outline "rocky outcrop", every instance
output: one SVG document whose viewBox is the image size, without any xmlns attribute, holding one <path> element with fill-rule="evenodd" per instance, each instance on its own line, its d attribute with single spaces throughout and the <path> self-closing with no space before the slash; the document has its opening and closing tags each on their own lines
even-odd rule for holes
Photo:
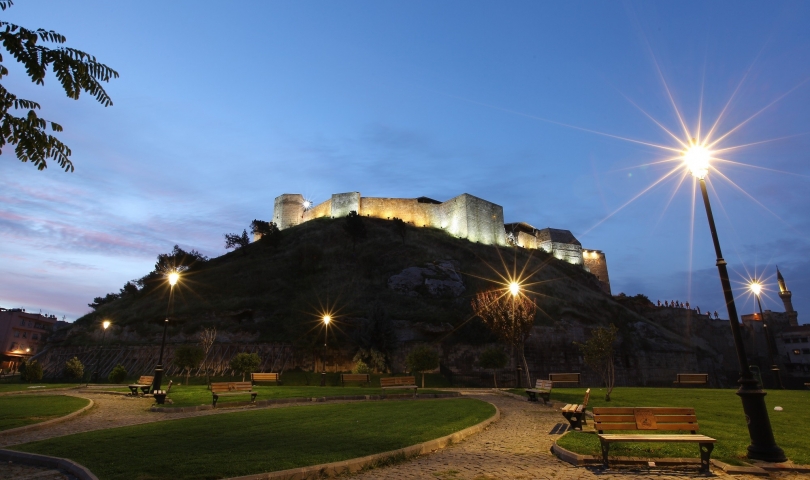
<svg viewBox="0 0 810 480">
<path fill-rule="evenodd" d="M 423 267 L 410 267 L 405 269 L 400 273 L 389 278 L 388 283 L 388 288 L 394 291 L 411 296 L 428 296 L 438 298 L 457 298 L 466 290 L 461 276 L 457 273 L 455 265 L 449 261 L 440 261 L 428 264 Z"/>
</svg>

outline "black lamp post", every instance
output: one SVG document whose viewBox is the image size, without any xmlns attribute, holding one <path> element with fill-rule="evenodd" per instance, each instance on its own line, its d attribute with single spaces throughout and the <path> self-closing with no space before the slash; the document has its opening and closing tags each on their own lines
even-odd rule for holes
<svg viewBox="0 0 810 480">
<path fill-rule="evenodd" d="M 98 371 L 100 360 L 101 353 L 103 350 L 106 333 L 107 328 L 110 326 L 111 322 L 106 320 L 102 322 L 103 332 L 102 340 L 101 345 L 97 354 L 96 359 L 94 370 L 91 381 L 96 382 L 98 381 Z"/>
<path fill-rule="evenodd" d="M 170 287 L 169 303 L 167 309 L 167 314 L 164 323 L 164 328 L 158 364 L 156 365 L 154 373 L 153 383 L 150 391 L 160 390 L 162 378 L 164 372 L 163 365 L 163 358 L 167 328 L 169 321 L 169 316 L 171 312 L 171 308 L 173 303 L 173 289 L 179 279 L 179 273 L 175 271 L 168 274 L 168 279 Z"/>
<path fill-rule="evenodd" d="M 324 352 L 324 356 L 322 360 L 322 373 L 321 377 L 320 386 L 325 386 L 326 382 L 325 364 L 327 356 L 328 331 L 328 327 L 331 321 L 331 315 L 324 315 L 323 319 L 325 334 Z"/>
<path fill-rule="evenodd" d="M 751 442 L 748 448 L 748 458 L 772 462 L 782 462 L 787 460 L 783 451 L 775 442 L 764 398 L 766 393 L 753 376 L 748 365 L 739 325 L 735 302 L 728 274 L 726 262 L 723 258 L 709 199 L 705 179 L 709 166 L 710 153 L 704 146 L 694 144 L 684 152 L 684 159 L 693 176 L 699 180 L 702 196 L 706 211 L 717 259 L 716 263 L 729 316 L 729 320 L 735 344 L 740 370 L 739 388 L 736 393 L 741 399 Z"/>
<path fill-rule="evenodd" d="M 762 286 L 758 283 L 754 282 L 750 286 L 751 291 L 754 293 L 762 321 L 770 361 L 771 365 L 770 369 L 775 381 L 776 386 L 779 390 L 784 388 L 781 379 L 780 371 L 777 363 L 775 359 L 775 355 L 773 343 L 770 333 L 770 329 L 768 323 L 765 318 L 761 303 L 760 293 Z"/>
</svg>

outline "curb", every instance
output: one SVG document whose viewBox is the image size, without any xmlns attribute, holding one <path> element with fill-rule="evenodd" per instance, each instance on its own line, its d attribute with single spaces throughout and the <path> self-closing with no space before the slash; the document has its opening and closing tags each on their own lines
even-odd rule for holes
<svg viewBox="0 0 810 480">
<path fill-rule="evenodd" d="M 490 403 L 495 409 L 493 416 L 476 425 L 443 437 L 400 449 L 348 460 L 286 470 L 228 478 L 223 480 L 304 480 L 314 478 L 333 477 L 358 472 L 401 459 L 406 459 L 434 452 L 454 443 L 458 443 L 468 437 L 482 431 L 490 425 L 500 419 L 500 411 L 496 406 Z"/>
<path fill-rule="evenodd" d="M 14 462 L 26 465 L 56 469 L 63 471 L 81 480 L 99 480 L 89 469 L 77 463 L 67 459 L 23 452 L 0 449 L 0 461 L 12 463 Z"/>
<path fill-rule="evenodd" d="M 88 399 L 84 398 L 90 402 L 89 404 L 74 412 L 67 414 L 67 415 L 42 422 L 6 430 L 0 431 L 3 436 L 5 436 L 12 434 L 16 434 L 48 427 L 57 423 L 69 420 L 83 413 L 93 407 L 94 403 L 92 399 Z M 83 398 L 85 397 L 78 397 Z"/>
<path fill-rule="evenodd" d="M 374 401 L 397 400 L 412 400 L 461 397 L 461 394 L 457 392 L 448 392 L 450 393 L 430 394 L 419 394 L 415 397 L 411 395 L 353 395 L 322 397 L 296 397 L 262 400 L 254 402 L 246 401 L 230 402 L 216 408 L 211 405 L 204 405 L 185 407 L 160 407 L 154 406 L 150 408 L 150 412 L 163 413 L 183 413 L 210 410 L 218 410 L 248 406 L 263 407 L 280 404 L 321 402 L 338 401 Z"/>
<path fill-rule="evenodd" d="M 25 390 L 5 392 L 0 393 L 0 396 L 20 395 L 33 394 L 38 394 L 46 392 L 62 392 L 70 390 L 78 390 L 82 387 L 77 386 L 75 387 L 65 387 L 50 389 L 45 389 Z"/>
<path fill-rule="evenodd" d="M 651 461 L 657 466 L 667 467 L 688 466 L 700 467 L 700 460 L 693 458 L 663 458 L 647 459 L 639 457 L 610 457 L 612 464 L 636 466 L 648 466 Z M 558 445 L 555 441 L 551 448 L 551 452 L 561 460 L 577 467 L 592 466 L 602 466 L 602 458 L 591 455 L 583 455 L 572 452 Z M 711 465 L 730 475 L 742 475 L 769 476 L 769 474 L 765 469 L 754 466 L 734 466 L 718 460 L 712 459 Z M 810 467 L 807 467 L 807 471 L 810 471 Z"/>
</svg>

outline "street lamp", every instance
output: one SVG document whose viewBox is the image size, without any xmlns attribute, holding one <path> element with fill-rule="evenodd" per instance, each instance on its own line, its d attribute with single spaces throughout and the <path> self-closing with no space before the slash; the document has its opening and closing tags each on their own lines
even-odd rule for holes
<svg viewBox="0 0 810 480">
<path fill-rule="evenodd" d="M 98 382 L 98 368 L 99 366 L 101 353 L 103 349 L 106 332 L 107 328 L 111 325 L 111 321 L 106 320 L 102 322 L 103 332 L 101 346 L 98 352 L 96 359 L 94 371 L 92 381 L 94 382 Z"/>
<path fill-rule="evenodd" d="M 325 337 L 324 348 L 325 346 L 324 353 L 324 357 L 322 361 L 322 372 L 320 386 L 325 386 L 326 381 L 326 377 L 325 366 L 327 349 L 328 333 L 328 327 L 331 321 L 331 317 L 329 314 L 325 314 L 322 319 L 324 324 Z"/>
<path fill-rule="evenodd" d="M 163 373 L 163 356 L 168 323 L 169 323 L 169 317 L 173 303 L 173 289 L 180 277 L 180 274 L 176 270 L 169 273 L 167 277 L 170 287 L 169 303 L 168 304 L 166 317 L 164 323 L 164 328 L 158 364 L 155 366 L 154 376 L 151 391 L 160 390 Z"/>
<path fill-rule="evenodd" d="M 772 462 L 782 462 L 787 460 L 783 451 L 775 442 L 764 398 L 766 393 L 754 378 L 749 368 L 742 340 L 734 298 L 729 279 L 726 262 L 723 258 L 709 199 L 705 179 L 710 167 L 711 152 L 703 145 L 698 144 L 693 140 L 689 147 L 683 153 L 683 160 L 693 176 L 699 181 L 702 196 L 717 258 L 716 262 L 727 308 L 740 369 L 739 389 L 736 393 L 741 399 L 751 442 L 748 448 L 748 458 Z"/>
<path fill-rule="evenodd" d="M 516 297 L 520 292 L 520 285 L 516 282 L 511 282 L 508 287 L 510 294 L 514 297 Z"/>
<path fill-rule="evenodd" d="M 769 357 L 771 365 L 770 370 L 774 377 L 775 382 L 777 389 L 783 389 L 780 372 L 779 368 L 775 360 L 775 353 L 768 323 L 765 318 L 761 303 L 761 297 L 762 285 L 757 282 L 752 282 L 749 286 L 751 292 L 755 295 L 765 335 Z"/>
</svg>

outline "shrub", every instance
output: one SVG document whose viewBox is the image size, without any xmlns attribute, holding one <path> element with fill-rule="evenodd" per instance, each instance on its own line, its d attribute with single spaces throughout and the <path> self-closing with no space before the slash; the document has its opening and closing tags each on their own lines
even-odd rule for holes
<svg viewBox="0 0 810 480">
<path fill-rule="evenodd" d="M 183 345 L 175 348 L 173 364 L 182 370 L 185 370 L 186 375 L 186 384 L 187 386 L 189 376 L 192 369 L 199 367 L 205 357 L 205 352 L 203 348 L 193 345 Z"/>
<path fill-rule="evenodd" d="M 242 374 L 242 382 L 245 378 L 245 374 L 253 372 L 257 370 L 261 362 L 260 357 L 255 353 L 249 353 L 239 353 L 232 358 L 230 362 L 230 367 L 236 372 Z"/>
<path fill-rule="evenodd" d="M 127 377 L 128 373 L 124 366 L 118 363 L 111 371 L 107 379 L 112 383 L 122 383 L 126 377 Z"/>
<path fill-rule="evenodd" d="M 35 382 L 41 380 L 43 376 L 43 370 L 41 365 L 38 361 L 34 360 L 30 360 L 21 364 L 20 369 L 20 374 L 21 381 L 26 382 Z"/>
<path fill-rule="evenodd" d="M 82 379 L 84 375 L 84 366 L 78 358 L 74 356 L 66 362 L 64 373 L 67 378 L 74 379 Z"/>
<path fill-rule="evenodd" d="M 497 389 L 496 370 L 504 368 L 508 361 L 508 357 L 500 347 L 492 347 L 483 351 L 479 357 L 479 366 L 482 368 L 492 370 L 493 375 L 494 387 Z"/>
<path fill-rule="evenodd" d="M 371 373 L 371 369 L 370 368 L 366 363 L 361 360 L 357 360 L 352 370 L 352 373 L 359 374 L 366 374 Z"/>
<path fill-rule="evenodd" d="M 418 372 L 422 373 L 422 388 L 425 388 L 425 379 L 424 372 L 427 371 L 433 370 L 439 367 L 439 355 L 435 350 L 425 345 L 414 348 L 408 355 L 406 361 L 407 365 L 412 372 Z"/>
</svg>

